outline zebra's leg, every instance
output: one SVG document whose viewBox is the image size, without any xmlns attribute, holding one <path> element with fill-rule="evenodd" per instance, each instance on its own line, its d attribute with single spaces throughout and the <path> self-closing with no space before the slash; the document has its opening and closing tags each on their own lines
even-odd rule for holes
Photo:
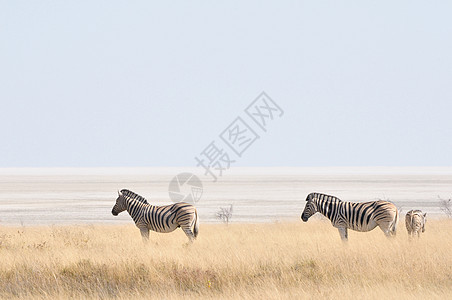
<svg viewBox="0 0 452 300">
<path fill-rule="evenodd" d="M 342 241 L 347 242 L 348 240 L 348 232 L 346 227 L 339 227 L 338 230 L 340 234 L 341 238 Z"/>
<path fill-rule="evenodd" d="M 392 228 L 393 224 L 390 222 L 383 222 L 379 224 L 378 225 L 381 230 L 382 230 L 386 237 L 391 238 L 389 237 L 394 237 L 395 235 L 392 230 Z"/>
<path fill-rule="evenodd" d="M 182 227 L 181 227 L 184 232 L 189 239 L 189 242 L 192 243 L 195 238 L 195 237 L 190 227 L 184 227 L 186 226 Z"/>
<path fill-rule="evenodd" d="M 149 241 L 149 229 L 147 228 L 140 228 L 140 230 L 143 242 L 146 243 Z"/>
<path fill-rule="evenodd" d="M 387 238 L 388 236 L 388 238 L 392 236 L 389 229 L 384 230 L 386 229 L 381 228 L 384 233 Z"/>
</svg>

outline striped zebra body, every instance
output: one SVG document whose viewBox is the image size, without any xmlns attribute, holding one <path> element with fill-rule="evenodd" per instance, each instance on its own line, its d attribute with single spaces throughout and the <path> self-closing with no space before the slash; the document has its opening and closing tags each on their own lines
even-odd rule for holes
<svg viewBox="0 0 452 300">
<path fill-rule="evenodd" d="M 138 228 L 139 228 L 144 241 L 148 240 L 150 230 L 162 233 L 169 233 L 180 227 L 185 233 L 191 242 L 197 237 L 199 228 L 197 210 L 193 205 L 187 203 L 181 202 L 170 205 L 161 206 L 157 206 L 149 204 L 146 199 L 128 189 L 124 189 L 118 192 L 118 197 L 111 213 L 116 216 L 121 212 L 126 210 L 132 218 Z"/>
<path fill-rule="evenodd" d="M 396 206 L 390 202 L 381 200 L 377 201 L 359 203 L 347 202 L 343 201 L 336 197 L 319 193 L 310 193 L 306 199 L 307 202 L 301 218 L 305 223 L 314 213 L 318 212 L 328 218 L 334 227 L 338 228 L 342 240 L 348 240 L 348 229 L 363 232 L 372 231 L 375 227 L 379 226 L 386 236 L 394 236 L 396 232 L 396 228 L 398 220 L 398 212 Z"/>
<path fill-rule="evenodd" d="M 421 210 L 411 210 L 406 214 L 405 218 L 405 222 L 408 233 L 410 237 L 416 236 L 417 234 L 418 239 L 420 236 L 420 232 L 425 232 L 426 217 L 426 213 L 423 214 Z"/>
</svg>

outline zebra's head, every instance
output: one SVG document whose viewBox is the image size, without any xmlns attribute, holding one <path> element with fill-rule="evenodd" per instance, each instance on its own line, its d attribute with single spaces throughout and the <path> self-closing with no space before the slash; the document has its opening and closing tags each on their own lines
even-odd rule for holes
<svg viewBox="0 0 452 300">
<path fill-rule="evenodd" d="M 422 228 L 422 232 L 425 232 L 425 225 L 427 221 L 426 216 L 427 213 L 424 213 L 423 216 Z"/>
<path fill-rule="evenodd" d="M 314 202 L 315 196 L 314 198 L 315 194 L 314 193 L 310 193 L 307 197 L 306 200 L 306 204 L 303 212 L 301 216 L 301 219 L 305 222 L 307 222 L 309 218 L 317 212 L 317 207 L 315 201 Z"/>
<path fill-rule="evenodd" d="M 126 200 L 123 194 L 119 191 L 118 192 L 118 197 L 116 200 L 116 202 L 112 210 L 112 214 L 115 216 L 116 216 L 121 212 L 125 211 L 127 209 L 126 204 Z"/>
</svg>

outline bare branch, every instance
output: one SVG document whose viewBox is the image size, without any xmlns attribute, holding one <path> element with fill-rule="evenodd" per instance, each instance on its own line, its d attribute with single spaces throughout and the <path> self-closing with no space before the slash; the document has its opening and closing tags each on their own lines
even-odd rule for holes
<svg viewBox="0 0 452 300">
<path fill-rule="evenodd" d="M 443 199 L 438 195 L 439 202 L 439 206 L 440 210 L 444 212 L 448 218 L 452 218 L 452 200 L 451 198 L 447 199 Z"/>
<path fill-rule="evenodd" d="M 223 221 L 224 223 L 229 224 L 229 220 L 232 218 L 233 206 L 231 203 L 230 206 L 225 208 L 224 207 L 220 207 L 220 210 L 215 214 L 217 218 Z"/>
</svg>

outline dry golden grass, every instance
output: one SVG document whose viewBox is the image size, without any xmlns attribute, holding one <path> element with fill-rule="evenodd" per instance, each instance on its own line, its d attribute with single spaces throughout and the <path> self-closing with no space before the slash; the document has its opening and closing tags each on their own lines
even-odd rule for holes
<svg viewBox="0 0 452 300">
<path fill-rule="evenodd" d="M 0 298 L 185 298 L 319 298 L 410 298 L 414 297 L 446 299 L 452 299 L 452 221 L 428 221 L 426 233 L 417 241 L 409 242 L 406 231 L 400 221 L 397 238 L 388 240 L 378 228 L 368 233 L 349 232 L 349 242 L 345 245 L 341 242 L 338 232 L 327 222 L 312 220 L 306 223 L 211 225 L 201 224 L 199 237 L 192 246 L 186 244 L 187 239 L 181 230 L 168 234 L 151 233 L 150 244 L 143 245 L 139 232 L 133 225 L 116 226 L 24 227 L 17 228 L 1 227 L 0 232 Z"/>
</svg>

